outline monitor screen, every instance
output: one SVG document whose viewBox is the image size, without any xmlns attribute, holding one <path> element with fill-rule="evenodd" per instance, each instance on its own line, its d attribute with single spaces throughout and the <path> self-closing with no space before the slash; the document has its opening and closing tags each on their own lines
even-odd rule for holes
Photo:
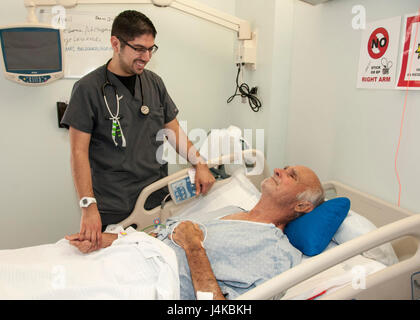
<svg viewBox="0 0 420 320">
<path fill-rule="evenodd" d="M 26 73 L 44 73 L 61 71 L 62 67 L 60 34 L 59 30 L 42 28 L 17 28 L 13 29 L 4 29 L 1 33 L 1 37 L 4 60 L 7 72 Z"/>
</svg>

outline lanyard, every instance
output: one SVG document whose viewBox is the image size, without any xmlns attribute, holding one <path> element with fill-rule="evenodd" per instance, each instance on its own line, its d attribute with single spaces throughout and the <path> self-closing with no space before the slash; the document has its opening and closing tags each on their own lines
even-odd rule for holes
<svg viewBox="0 0 420 320">
<path fill-rule="evenodd" d="M 120 120 L 119 112 L 120 106 L 120 100 L 124 97 L 122 96 L 118 96 L 118 95 L 115 88 L 116 103 L 117 105 L 117 110 L 115 116 L 112 112 L 109 107 L 107 99 L 105 93 L 104 96 L 104 100 L 109 113 L 112 116 L 108 119 L 113 121 L 112 124 L 112 130 L 111 132 L 113 141 L 116 147 L 118 144 L 116 140 L 116 136 L 121 137 L 122 141 L 122 147 L 126 147 L 126 142 L 125 137 L 123 133 L 121 125 L 119 120 Z"/>
</svg>

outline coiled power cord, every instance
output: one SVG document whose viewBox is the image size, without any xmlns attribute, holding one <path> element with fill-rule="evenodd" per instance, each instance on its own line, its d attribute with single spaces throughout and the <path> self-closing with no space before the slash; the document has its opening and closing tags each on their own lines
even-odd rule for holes
<svg viewBox="0 0 420 320">
<path fill-rule="evenodd" d="M 236 96 L 240 96 L 243 98 L 247 98 L 248 100 L 249 105 L 252 111 L 257 112 L 259 111 L 262 106 L 262 104 L 260 100 L 256 97 L 258 87 L 254 87 L 250 89 L 249 85 L 245 83 L 243 83 L 239 85 L 239 77 L 241 70 L 241 66 L 245 65 L 238 62 L 237 67 L 238 65 L 238 70 L 236 78 L 236 87 L 235 92 L 232 96 L 228 98 L 227 103 L 229 103 L 233 101 Z"/>
</svg>

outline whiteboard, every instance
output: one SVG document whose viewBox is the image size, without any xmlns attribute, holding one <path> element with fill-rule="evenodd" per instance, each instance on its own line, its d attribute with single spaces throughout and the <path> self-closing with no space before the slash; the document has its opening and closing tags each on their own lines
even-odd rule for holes
<svg viewBox="0 0 420 320">
<path fill-rule="evenodd" d="M 110 41 L 112 25 L 115 15 L 108 13 L 98 13 L 66 10 L 65 16 L 60 17 L 64 20 L 61 21 L 64 47 L 64 78 L 80 78 L 104 64 L 112 57 L 113 52 Z M 58 17 L 47 10 L 40 10 L 38 16 L 40 21 L 44 23 L 50 23 Z"/>
</svg>

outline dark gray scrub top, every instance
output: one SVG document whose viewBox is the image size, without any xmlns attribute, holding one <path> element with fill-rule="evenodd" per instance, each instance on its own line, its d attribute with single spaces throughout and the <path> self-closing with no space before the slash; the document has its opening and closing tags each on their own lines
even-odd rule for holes
<svg viewBox="0 0 420 320">
<path fill-rule="evenodd" d="M 163 129 L 165 124 L 176 118 L 178 110 L 168 93 L 161 78 L 151 71 L 145 70 L 136 80 L 135 93 L 134 97 L 115 75 L 107 71 L 109 81 L 117 87 L 118 96 L 124 95 L 120 102 L 120 122 L 126 141 L 126 148 L 122 147 L 121 138 L 117 138 L 118 148 L 114 143 L 112 137 L 112 122 L 102 94 L 102 87 L 105 82 L 105 65 L 84 76 L 74 84 L 69 104 L 63 117 L 61 123 L 87 133 L 91 134 L 89 157 L 92 174 L 93 191 L 97 202 L 103 225 L 120 222 L 124 219 L 133 211 L 137 198 L 144 187 L 167 175 L 167 164 L 161 165 L 158 161 L 162 156 L 162 148 L 159 149 L 160 153 L 157 159 L 157 151 L 164 141 L 157 141 L 156 137 L 159 130 Z M 111 86 L 107 86 L 105 91 L 110 109 L 115 116 L 117 110 L 115 93 Z M 148 116 L 141 115 L 140 108 L 144 104 L 151 110 Z M 140 83 L 143 88 L 144 102 L 141 97 Z"/>
</svg>

